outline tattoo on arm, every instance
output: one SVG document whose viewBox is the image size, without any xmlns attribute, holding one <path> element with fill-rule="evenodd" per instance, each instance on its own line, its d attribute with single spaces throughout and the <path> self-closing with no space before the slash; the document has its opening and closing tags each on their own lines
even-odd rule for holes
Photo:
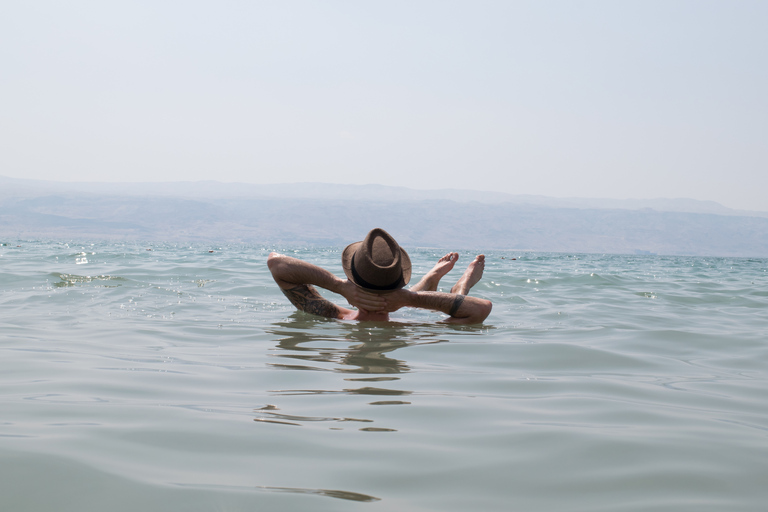
<svg viewBox="0 0 768 512">
<path fill-rule="evenodd" d="M 312 285 L 302 284 L 289 289 L 281 289 L 282 291 L 294 306 L 301 311 L 329 318 L 339 318 L 341 312 L 338 306 L 323 298 Z"/>
<path fill-rule="evenodd" d="M 454 300 L 451 308 L 448 314 L 452 317 L 456 317 L 455 316 L 464 300 L 465 296 L 466 295 L 457 294 Z"/>
</svg>

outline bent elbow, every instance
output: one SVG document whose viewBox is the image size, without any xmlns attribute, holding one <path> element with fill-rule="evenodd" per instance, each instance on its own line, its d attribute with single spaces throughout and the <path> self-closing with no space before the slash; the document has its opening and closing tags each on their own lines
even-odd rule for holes
<svg viewBox="0 0 768 512">
<path fill-rule="evenodd" d="M 267 265 L 272 275 L 277 279 L 281 274 L 284 267 L 285 257 L 281 254 L 275 252 L 271 252 L 268 257 L 267 261 Z"/>
<path fill-rule="evenodd" d="M 465 311 L 466 316 L 458 317 L 452 317 L 446 320 L 447 323 L 470 325 L 473 324 L 480 324 L 490 315 L 492 308 L 492 302 L 484 299 L 474 299 L 471 311 Z"/>
<path fill-rule="evenodd" d="M 279 265 L 282 255 L 276 252 L 271 252 L 268 256 L 267 260 L 267 264 L 269 269 L 272 270 L 277 266 Z"/>
<path fill-rule="evenodd" d="M 489 300 L 482 299 L 478 305 L 478 310 L 476 315 L 477 321 L 476 323 L 480 323 L 484 321 L 490 314 L 492 310 L 492 302 Z"/>
<path fill-rule="evenodd" d="M 471 311 L 467 311 L 467 316 L 455 318 L 452 319 L 451 323 L 470 324 L 481 324 L 490 314 L 492 309 L 492 305 L 491 301 L 483 299 L 476 299 L 473 303 Z"/>
</svg>

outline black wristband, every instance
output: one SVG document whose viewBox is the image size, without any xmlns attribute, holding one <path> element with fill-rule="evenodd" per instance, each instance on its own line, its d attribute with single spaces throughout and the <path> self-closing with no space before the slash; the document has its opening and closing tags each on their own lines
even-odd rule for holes
<svg viewBox="0 0 768 512">
<path fill-rule="evenodd" d="M 454 317 L 455 316 L 464 300 L 465 296 L 466 295 L 457 294 L 455 298 L 452 306 L 448 314 L 452 317 Z"/>
</svg>

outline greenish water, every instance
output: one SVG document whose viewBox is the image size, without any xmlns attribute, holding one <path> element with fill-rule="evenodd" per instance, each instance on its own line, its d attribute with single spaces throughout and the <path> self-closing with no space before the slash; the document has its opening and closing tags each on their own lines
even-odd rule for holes
<svg viewBox="0 0 768 512">
<path fill-rule="evenodd" d="M 488 252 L 485 276 L 472 293 L 494 301 L 494 311 L 483 326 L 457 328 L 435 324 L 443 315 L 426 311 L 402 310 L 387 324 L 330 321 L 295 312 L 271 280 L 265 264 L 268 252 L 275 249 L 329 268 L 341 277 L 340 248 L 197 246 L 12 241 L 0 248 L 0 509 L 12 511 L 257 510 L 484 511 L 759 511 L 768 500 L 768 260 Z M 408 248 L 417 278 L 444 252 Z M 475 254 L 462 252 L 458 266 L 441 284 L 447 290 Z"/>
</svg>

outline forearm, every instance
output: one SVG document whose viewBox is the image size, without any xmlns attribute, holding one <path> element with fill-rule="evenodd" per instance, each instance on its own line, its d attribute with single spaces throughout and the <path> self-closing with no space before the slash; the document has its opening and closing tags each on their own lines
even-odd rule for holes
<svg viewBox="0 0 768 512">
<path fill-rule="evenodd" d="M 373 312 L 383 311 L 387 302 L 380 296 L 362 292 L 358 287 L 348 280 L 339 278 L 323 268 L 301 260 L 276 253 L 271 253 L 268 258 L 268 266 L 276 282 L 284 292 L 299 309 L 308 310 L 303 304 L 306 296 L 314 300 L 323 298 L 312 288 L 313 285 L 341 295 L 351 304 L 358 308 Z M 342 316 L 350 311 L 343 308 L 339 308 Z M 286 292 L 293 290 L 290 295 Z"/>
<path fill-rule="evenodd" d="M 268 260 L 268 266 L 275 280 L 280 287 L 284 289 L 292 288 L 298 285 L 314 285 L 332 292 L 341 294 L 345 281 L 332 274 L 332 273 L 322 268 L 307 262 L 287 256 L 275 253 L 270 253 Z"/>
<path fill-rule="evenodd" d="M 490 313 L 492 306 L 491 302 L 480 298 L 450 293 L 428 291 L 410 292 L 407 306 L 433 310 L 443 312 L 451 317 L 446 322 L 455 323 L 481 323 Z"/>
</svg>

